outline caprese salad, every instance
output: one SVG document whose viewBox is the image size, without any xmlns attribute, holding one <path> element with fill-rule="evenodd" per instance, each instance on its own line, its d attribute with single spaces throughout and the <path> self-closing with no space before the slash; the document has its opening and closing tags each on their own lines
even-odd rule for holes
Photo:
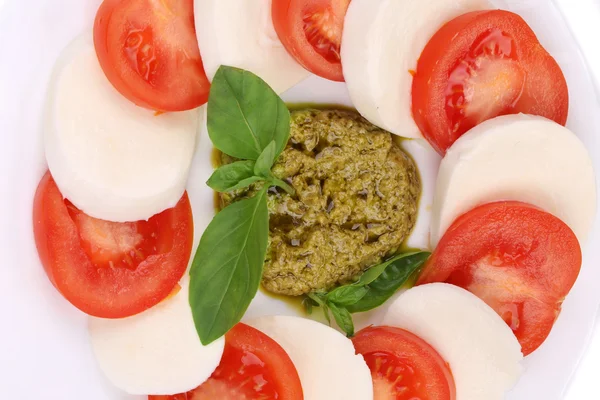
<svg viewBox="0 0 600 400">
<path fill-rule="evenodd" d="M 501 400 L 521 376 L 521 360 L 544 344 L 581 269 L 582 253 L 597 205 L 594 171 L 586 147 L 566 126 L 569 101 L 567 84 L 559 66 L 520 15 L 496 8 L 485 0 L 104 0 L 96 15 L 93 32 L 84 32 L 63 51 L 55 66 L 47 94 L 44 139 L 48 171 L 41 179 L 34 199 L 33 228 L 40 261 L 51 283 L 70 304 L 89 315 L 89 338 L 100 368 L 112 384 L 129 394 L 148 396 L 149 400 L 219 399 L 306 400 Z M 356 110 L 323 104 L 287 105 L 279 94 L 316 75 L 346 89 Z M 283 298 L 299 299 L 303 311 L 282 311 Z"/>
</svg>

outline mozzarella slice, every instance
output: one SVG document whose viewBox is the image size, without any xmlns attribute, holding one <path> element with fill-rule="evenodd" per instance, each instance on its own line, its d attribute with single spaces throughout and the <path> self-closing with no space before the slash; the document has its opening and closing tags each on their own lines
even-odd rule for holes
<svg viewBox="0 0 600 400">
<path fill-rule="evenodd" d="M 416 287 L 405 292 L 392 304 L 383 321 L 383 325 L 399 327 L 412 332 L 433 346 L 450 366 L 456 385 L 456 398 L 462 400 L 504 400 L 505 394 L 517 381 L 522 369 L 520 363 L 523 358 L 520 345 L 510 328 L 493 310 L 477 297 L 464 289 L 444 283 L 436 283 Z"/>
<path fill-rule="evenodd" d="M 248 70 L 259 76 L 269 84 L 275 92 L 282 93 L 299 82 L 310 74 L 288 54 L 276 34 L 271 17 L 271 0 L 194 0 L 194 8 L 196 31 L 200 50 L 205 70 L 209 79 L 212 80 L 220 65 L 227 65 Z"/>
<path fill-rule="evenodd" d="M 432 249 L 430 242 L 430 231 L 432 211 L 437 175 L 441 159 L 440 155 L 423 139 L 414 139 L 412 140 L 402 140 L 402 148 L 413 158 L 418 169 L 421 182 L 421 196 L 419 200 L 419 205 L 416 223 L 406 242 L 407 248 L 424 249 Z"/>
<path fill-rule="evenodd" d="M 138 315 L 123 319 L 102 319 L 90 317 L 89 324 L 89 332 L 94 353 L 100 368 L 114 385 L 130 394 L 145 395 L 149 394 L 166 395 L 181 393 L 194 389 L 209 378 L 220 362 L 224 347 L 224 337 L 206 346 L 202 345 L 195 328 L 188 300 L 189 281 L 185 280 L 181 284 L 181 291 L 173 297 Z"/>
<path fill-rule="evenodd" d="M 107 80 L 97 60 L 91 34 L 85 34 L 68 46 L 55 67 L 48 95 L 44 133 L 46 157 L 50 171 L 62 194 L 85 213 L 96 218 L 118 222 L 144 220 L 168 208 L 175 206 L 183 194 L 194 150 L 199 116 L 198 110 L 181 113 L 172 113 L 155 116 L 154 112 L 138 107 L 121 96 Z"/>
<path fill-rule="evenodd" d="M 431 227 L 432 245 L 436 244 L 455 219 L 478 205 L 499 200 L 514 200 L 533 204 L 563 220 L 575 233 L 581 244 L 585 242 L 593 223 L 596 210 L 596 187 L 592 161 L 583 143 L 568 129 L 547 119 L 522 114 L 498 117 L 480 124 L 457 140 L 447 153 L 441 164 L 436 187 Z"/>
<path fill-rule="evenodd" d="M 356 355 L 352 342 L 339 332 L 321 323 L 304 318 L 283 316 L 272 316 L 259 318 L 245 322 L 273 338 L 289 355 L 297 370 L 302 384 L 305 400 L 342 400 L 355 399 L 366 400 L 373 399 L 373 388 L 370 370 L 361 355 Z"/>
<path fill-rule="evenodd" d="M 491 8 L 490 3 L 484 0 L 352 0 L 346 15 L 341 50 L 341 57 L 344 75 L 353 102 L 358 111 L 371 122 L 397 135 L 414 138 L 421 137 L 420 132 L 412 117 L 411 104 L 412 71 L 416 70 L 417 61 L 425 46 L 434 33 L 450 20 L 466 12 Z"/>
</svg>

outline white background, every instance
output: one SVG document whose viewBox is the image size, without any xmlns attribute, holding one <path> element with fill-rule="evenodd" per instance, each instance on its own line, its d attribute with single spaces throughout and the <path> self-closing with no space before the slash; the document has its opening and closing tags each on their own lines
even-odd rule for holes
<svg viewBox="0 0 600 400">
<path fill-rule="evenodd" d="M 597 93 L 600 93 L 600 46 L 598 42 L 600 38 L 600 0 L 554 0 L 559 4 L 569 23 L 573 32 L 580 44 L 582 51 L 595 78 Z M 591 340 L 590 346 L 574 379 L 568 394 L 565 400 L 600 400 L 600 386 L 597 382 L 600 378 L 600 329 L 598 325 Z M 5 1 L 0 0 L 0 12 Z M 594 246 L 599 244 L 591 243 L 590 245 Z M 552 1 L 550 0 L 538 0 L 542 1 Z M 544 400 L 542 399 L 531 399 L 535 400 Z"/>
<path fill-rule="evenodd" d="M 598 43 L 600 36 L 600 0 L 556 0 L 569 23 L 573 32 L 580 44 L 582 51 L 595 78 L 597 93 L 600 93 L 600 47 Z M 600 378 L 600 329 L 597 325 L 589 348 L 573 381 L 568 395 L 565 400 L 600 400 L 600 386 L 597 382 Z M 599 243 L 590 243 L 591 246 L 597 246 Z"/>
</svg>

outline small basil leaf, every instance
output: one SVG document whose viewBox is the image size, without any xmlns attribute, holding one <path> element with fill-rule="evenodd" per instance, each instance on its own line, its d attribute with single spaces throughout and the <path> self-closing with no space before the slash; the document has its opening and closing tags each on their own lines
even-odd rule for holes
<svg viewBox="0 0 600 400">
<path fill-rule="evenodd" d="M 360 286 L 364 286 L 369 284 L 379 277 L 391 263 L 403 258 L 411 256 L 415 254 L 420 254 L 420 252 L 411 252 L 409 253 L 405 253 L 399 254 L 395 256 L 376 266 L 370 268 L 362 274 L 360 278 L 354 285 Z"/>
<path fill-rule="evenodd" d="M 281 180 L 273 177 L 271 179 L 270 177 L 269 182 L 268 182 L 270 186 L 276 186 L 281 188 L 288 193 L 288 194 L 293 196 L 295 194 L 295 190 L 292 186 Z"/>
<path fill-rule="evenodd" d="M 272 140 L 276 142 L 275 153 L 277 157 L 286 146 L 290 129 L 290 114 L 285 104 L 279 97 L 262 79 L 250 72 L 233 67 L 221 66 L 217 72 L 212 82 L 208 104 L 208 118 L 207 125 L 210 138 L 214 146 L 221 151 L 233 157 L 250 160 L 256 160 Z"/>
<path fill-rule="evenodd" d="M 367 294 L 368 290 L 366 287 L 349 285 L 339 287 L 330 292 L 327 296 L 327 301 L 334 304 L 341 306 L 346 306 L 357 303 L 359 301 Z"/>
<path fill-rule="evenodd" d="M 267 248 L 269 221 L 265 188 L 253 197 L 236 202 L 225 208 L 216 215 L 203 234 L 190 271 L 190 281 L 189 300 L 196 328 L 202 343 L 206 345 L 221 337 L 240 321 L 259 288 Z"/>
<path fill-rule="evenodd" d="M 276 153 L 276 145 L 275 141 L 271 141 L 269 145 L 265 148 L 258 158 L 255 164 L 253 172 L 255 176 L 261 176 L 266 178 L 271 176 L 271 169 L 274 163 L 277 156 Z"/>
<path fill-rule="evenodd" d="M 328 303 L 331 312 L 338 326 L 345 332 L 348 337 L 354 336 L 354 326 L 351 314 L 350 314 L 346 308 L 338 306 L 332 303 Z"/>
<path fill-rule="evenodd" d="M 313 292 L 307 294 L 308 298 L 309 298 L 314 301 L 317 305 L 322 306 L 324 306 L 326 302 L 325 294 L 321 293 Z"/>
<path fill-rule="evenodd" d="M 245 187 L 257 181 L 261 180 L 261 178 L 254 176 L 254 168 L 255 162 L 248 160 L 246 161 L 239 161 L 229 164 L 224 165 L 215 170 L 207 182 L 207 185 L 216 191 L 222 193 L 227 192 Z"/>
<path fill-rule="evenodd" d="M 396 293 L 396 291 L 406 283 L 412 275 L 416 273 L 430 256 L 429 252 L 420 252 L 399 258 L 388 263 L 386 268 L 380 276 L 368 285 L 368 292 L 357 302 L 346 307 L 350 313 L 364 312 L 371 310 L 381 305 Z"/>
<path fill-rule="evenodd" d="M 302 304 L 304 308 L 307 315 L 311 315 L 315 306 L 318 306 L 313 300 L 308 297 L 306 297 L 302 300 Z"/>
</svg>

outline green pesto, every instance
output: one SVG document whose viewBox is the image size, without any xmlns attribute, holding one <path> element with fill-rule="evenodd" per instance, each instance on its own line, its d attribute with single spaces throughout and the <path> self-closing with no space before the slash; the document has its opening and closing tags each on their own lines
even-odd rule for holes
<svg viewBox="0 0 600 400">
<path fill-rule="evenodd" d="M 353 280 L 365 270 L 397 253 L 415 224 L 421 187 L 418 171 L 413 161 L 393 139 L 391 134 L 371 124 L 351 110 L 311 109 L 291 111 L 291 135 L 287 146 L 272 169 L 274 175 L 292 185 L 297 193 L 293 197 L 275 188 L 269 189 L 268 200 L 270 220 L 269 246 L 263 274 L 262 286 L 273 293 L 297 296 L 315 291 L 326 290 Z M 221 195 L 221 205 L 225 205 L 261 189 L 261 183 L 248 188 Z M 230 157 L 222 155 L 222 163 L 233 162 Z"/>
</svg>

